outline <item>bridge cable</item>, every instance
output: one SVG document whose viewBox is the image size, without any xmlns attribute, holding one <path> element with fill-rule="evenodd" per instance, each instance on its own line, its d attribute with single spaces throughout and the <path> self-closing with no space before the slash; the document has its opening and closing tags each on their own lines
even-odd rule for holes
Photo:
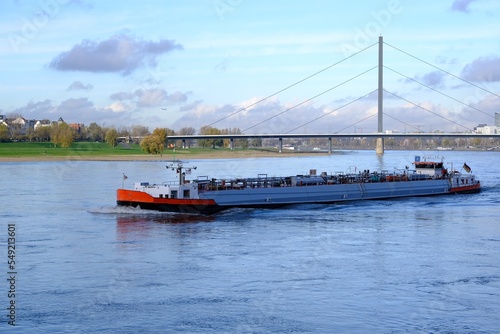
<svg viewBox="0 0 500 334">
<path fill-rule="evenodd" d="M 241 131 L 242 133 L 257 126 L 270 120 L 283 114 L 310 101 L 324 94 L 357 78 L 369 72 L 378 67 L 378 65 L 375 66 L 341 83 L 322 92 L 289 108 L 288 108 L 281 112 L 266 119 L 247 128 Z"/>
<path fill-rule="evenodd" d="M 341 60 L 322 69 L 296 82 L 278 91 L 259 100 L 249 105 L 239 109 L 220 119 L 206 126 L 209 127 L 236 114 L 241 112 L 262 102 L 272 97 L 309 79 L 335 66 L 355 56 L 360 53 L 361 53 L 379 43 L 377 42 Z"/>
<path fill-rule="evenodd" d="M 364 118 L 339 130 L 334 133 L 338 133 L 353 126 L 358 124 L 368 119 L 377 115 L 378 115 L 378 112 L 376 112 Z"/>
<path fill-rule="evenodd" d="M 470 131 L 472 131 L 473 130 L 456 122 L 450 119 L 440 115 L 427 108 L 423 107 L 422 106 L 415 103 L 396 94 L 386 90 L 385 88 L 384 91 L 392 95 L 409 103 L 428 112 L 437 116 L 454 124 L 466 129 Z"/>
<path fill-rule="evenodd" d="M 446 97 L 447 97 L 465 106 L 475 110 L 482 113 L 486 115 L 494 118 L 494 116 L 474 107 L 455 98 L 438 90 L 427 85 L 403 74 L 393 69 L 386 66 L 383 66 L 386 68 L 402 76 L 419 84 Z"/>
<path fill-rule="evenodd" d="M 383 114 L 386 116 L 406 125 L 415 129 L 420 132 L 422 132 L 418 127 L 405 122 L 406 121 L 403 121 L 399 119 L 384 112 Z M 405 132 L 406 134 L 406 131 Z"/>
<path fill-rule="evenodd" d="M 376 89 L 362 96 L 343 105 L 335 109 L 331 110 L 331 111 L 320 116 L 310 121 L 292 129 L 286 132 L 287 134 L 296 130 L 300 128 L 316 121 L 330 114 L 343 108 L 360 100 L 372 94 L 378 90 L 379 89 Z M 349 127 L 352 126 L 351 124 Z M 358 123 L 353 124 L 354 125 Z M 334 132 L 337 133 L 339 132 Z"/>
<path fill-rule="evenodd" d="M 383 43 L 405 54 L 422 62 L 443 72 L 453 77 L 471 85 L 484 91 L 495 96 L 500 98 L 500 95 L 499 95 L 484 88 L 469 81 L 451 73 L 428 62 L 411 54 L 400 49 L 388 43 L 385 42 Z"/>
</svg>

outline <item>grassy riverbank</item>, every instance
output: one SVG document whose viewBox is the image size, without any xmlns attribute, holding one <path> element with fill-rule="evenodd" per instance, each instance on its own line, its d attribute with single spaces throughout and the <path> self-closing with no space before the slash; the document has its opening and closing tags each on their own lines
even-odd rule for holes
<svg viewBox="0 0 500 334">
<path fill-rule="evenodd" d="M 244 149 L 239 148 L 234 150 L 223 148 L 212 149 L 208 148 L 195 148 L 183 149 L 177 148 L 175 151 L 171 149 L 165 150 L 162 155 L 150 155 L 141 150 L 138 144 L 121 144 L 114 148 L 105 143 L 95 142 L 75 142 L 68 148 L 54 147 L 53 143 L 41 142 L 9 142 L 7 143 L 0 143 L 0 161 L 35 161 L 80 160 L 161 160 L 184 159 L 250 158 L 255 157 L 265 157 L 278 156 L 282 157 L 313 154 L 317 155 L 322 153 L 316 153 L 308 152 L 300 153 L 292 151 L 280 153 L 275 149 L 252 148 Z"/>
<path fill-rule="evenodd" d="M 127 145 L 126 147 L 121 145 L 114 148 L 105 143 L 95 142 L 74 142 L 69 148 L 55 147 L 53 143 L 47 142 L 9 142 L 5 143 L 0 143 L 0 157 L 31 157 L 35 158 L 42 157 L 58 157 L 81 156 L 90 156 L 115 155 L 136 154 L 140 155 L 145 153 L 140 149 L 139 145 Z"/>
</svg>

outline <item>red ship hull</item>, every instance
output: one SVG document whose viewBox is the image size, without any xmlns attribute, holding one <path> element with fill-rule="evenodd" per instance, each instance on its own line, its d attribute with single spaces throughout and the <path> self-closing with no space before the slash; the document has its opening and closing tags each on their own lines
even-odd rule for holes
<svg viewBox="0 0 500 334">
<path fill-rule="evenodd" d="M 141 209 L 162 211 L 169 212 L 192 213 L 214 213 L 223 209 L 213 200 L 197 199 L 188 199 L 156 198 L 144 192 L 132 190 L 118 189 L 117 192 L 117 204 L 121 206 L 125 206 L 140 207 Z"/>
<path fill-rule="evenodd" d="M 464 194 L 469 193 L 477 193 L 481 191 L 481 186 L 479 182 L 478 183 L 473 185 L 456 187 L 452 187 L 449 192 L 452 193 L 460 193 Z"/>
</svg>

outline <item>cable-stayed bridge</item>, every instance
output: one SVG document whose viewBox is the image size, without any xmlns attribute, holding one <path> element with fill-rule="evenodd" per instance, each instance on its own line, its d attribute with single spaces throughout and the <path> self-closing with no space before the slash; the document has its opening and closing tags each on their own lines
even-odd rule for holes
<svg viewBox="0 0 500 334">
<path fill-rule="evenodd" d="M 234 140 L 241 139 L 264 139 L 273 138 L 279 140 L 279 150 L 282 150 L 283 139 L 292 138 L 327 138 L 329 142 L 329 151 L 332 152 L 332 138 L 377 138 L 376 149 L 378 153 L 384 153 L 384 138 L 436 138 L 440 137 L 467 138 L 500 138 L 500 134 L 482 134 L 476 133 L 471 129 L 451 119 L 441 115 L 437 112 L 403 97 L 396 93 L 386 90 L 383 84 L 384 68 L 404 78 L 409 82 L 414 82 L 453 101 L 462 105 L 467 108 L 495 119 L 495 116 L 481 110 L 470 104 L 466 103 L 416 79 L 405 75 L 399 71 L 385 65 L 383 59 L 383 48 L 385 44 L 394 49 L 442 72 L 495 98 L 500 98 L 499 95 L 478 85 L 453 74 L 396 47 L 383 42 L 383 37 L 379 36 L 379 41 L 361 50 L 346 58 L 253 103 L 236 110 L 206 126 L 210 127 L 235 115 L 247 110 L 329 69 L 334 67 L 356 55 L 378 45 L 378 64 L 347 80 L 291 107 L 264 119 L 242 130 L 242 134 L 233 134 L 215 135 L 201 134 L 187 135 L 177 135 L 169 136 L 169 140 L 182 140 L 184 145 L 187 140 L 230 139 L 231 148 L 234 148 Z M 284 133 L 264 134 L 250 134 L 249 131 L 315 99 L 373 70 L 378 70 L 378 87 L 368 93 L 350 101 L 332 110 L 291 129 Z M 372 95 L 377 94 L 377 112 L 353 123 L 334 133 L 295 133 L 293 132 L 321 119 L 364 98 Z M 439 132 L 425 133 L 420 131 L 420 127 L 408 123 L 384 112 L 384 93 L 399 99 L 407 104 L 423 110 L 446 121 L 463 130 L 463 132 L 443 133 Z M 367 119 L 377 116 L 377 132 L 369 133 L 343 133 L 344 130 L 350 128 Z M 395 133 L 384 133 L 384 116 L 403 123 L 405 127 L 414 128 L 415 132 Z"/>
<path fill-rule="evenodd" d="M 234 150 L 234 141 L 240 139 L 279 139 L 279 152 L 282 152 L 283 148 L 283 139 L 298 138 L 324 138 L 328 139 L 328 152 L 332 154 L 333 148 L 332 139 L 337 138 L 414 138 L 481 138 L 485 139 L 490 138 L 500 138 L 500 134 L 457 133 L 416 133 L 394 133 L 390 134 L 386 133 L 347 133 L 325 134 L 314 133 L 308 134 L 236 134 L 214 135 L 177 135 L 169 136 L 168 139 L 173 141 L 180 140 L 183 142 L 183 148 L 187 140 L 205 140 L 230 139 L 230 148 Z"/>
</svg>

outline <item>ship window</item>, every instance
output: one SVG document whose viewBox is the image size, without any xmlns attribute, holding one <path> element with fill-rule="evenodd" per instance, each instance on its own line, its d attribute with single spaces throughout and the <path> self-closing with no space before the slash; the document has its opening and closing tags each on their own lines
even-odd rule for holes
<svg viewBox="0 0 500 334">
<path fill-rule="evenodd" d="M 187 189 L 183 191 L 183 198 L 190 198 L 190 191 L 191 190 Z"/>
<path fill-rule="evenodd" d="M 177 190 L 172 190 L 171 193 L 171 198 L 175 199 L 176 197 L 177 199 Z"/>
<path fill-rule="evenodd" d="M 169 198 L 168 194 L 165 194 L 164 196 L 165 198 Z"/>
<path fill-rule="evenodd" d="M 163 198 L 163 194 L 161 194 L 160 193 L 159 198 Z"/>
</svg>

